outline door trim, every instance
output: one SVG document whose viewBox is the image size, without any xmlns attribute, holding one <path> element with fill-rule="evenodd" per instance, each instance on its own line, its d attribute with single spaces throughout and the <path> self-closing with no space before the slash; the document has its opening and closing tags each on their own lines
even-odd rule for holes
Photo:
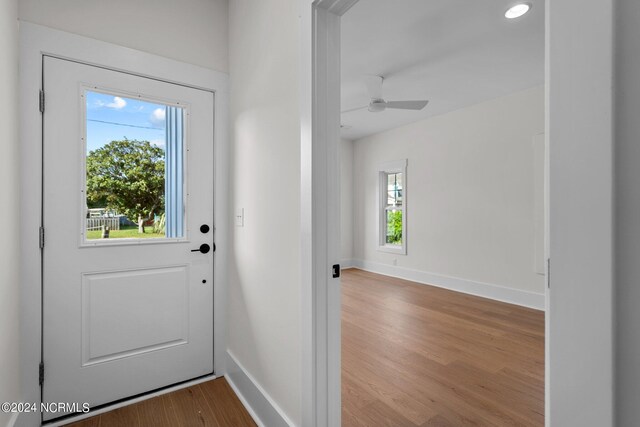
<svg viewBox="0 0 640 427">
<path fill-rule="evenodd" d="M 341 296 L 340 279 L 332 276 L 332 265 L 340 263 L 339 243 L 340 237 L 339 211 L 340 207 L 339 193 L 331 190 L 339 187 L 338 145 L 340 134 L 340 19 L 358 0 L 300 0 L 301 20 L 300 78 L 301 160 L 301 326 L 302 387 L 301 400 L 302 425 L 306 427 L 341 426 L 341 357 L 340 306 Z"/>
<path fill-rule="evenodd" d="M 20 227 L 21 239 L 20 255 L 21 289 L 20 314 L 21 340 L 20 344 L 22 401 L 41 403 L 41 389 L 38 383 L 38 366 L 42 357 L 42 275 L 41 252 L 38 244 L 42 205 L 42 117 L 39 110 L 38 92 L 42 87 L 42 60 L 45 55 L 215 93 L 214 118 L 214 216 L 216 251 L 214 263 L 214 369 L 217 376 L 225 375 L 226 286 L 227 280 L 229 214 L 227 210 L 229 193 L 224 183 L 228 182 L 228 156 L 229 78 L 227 74 L 124 47 L 25 22 L 20 22 L 20 109 L 21 223 Z M 39 413 L 25 413 L 20 415 L 20 425 L 40 425 L 41 419 Z"/>
</svg>

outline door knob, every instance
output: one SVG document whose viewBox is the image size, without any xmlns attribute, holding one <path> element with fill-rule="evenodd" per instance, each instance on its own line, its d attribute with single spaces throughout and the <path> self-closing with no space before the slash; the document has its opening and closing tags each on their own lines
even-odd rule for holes
<svg viewBox="0 0 640 427">
<path fill-rule="evenodd" d="M 207 244 L 202 244 L 198 249 L 194 249 L 190 251 L 193 252 L 200 252 L 204 254 L 208 253 L 210 250 L 210 246 Z"/>
</svg>

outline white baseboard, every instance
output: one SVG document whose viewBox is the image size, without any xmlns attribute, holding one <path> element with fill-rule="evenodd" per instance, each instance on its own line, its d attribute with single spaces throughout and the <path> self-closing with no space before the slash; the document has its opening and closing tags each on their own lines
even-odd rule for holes
<svg viewBox="0 0 640 427">
<path fill-rule="evenodd" d="M 290 420 L 282 410 L 251 375 L 241 365 L 230 351 L 227 351 L 227 360 L 226 365 L 227 371 L 225 377 L 232 388 L 254 420 L 259 427 L 296 427 L 294 423 Z"/>
<path fill-rule="evenodd" d="M 430 285 L 460 292 L 509 303 L 544 311 L 545 309 L 545 294 L 524 291 L 492 284 L 445 276 L 422 271 L 368 261 L 360 260 L 352 260 L 353 267 L 367 271 L 380 274 L 412 281 L 422 284 Z"/>
</svg>

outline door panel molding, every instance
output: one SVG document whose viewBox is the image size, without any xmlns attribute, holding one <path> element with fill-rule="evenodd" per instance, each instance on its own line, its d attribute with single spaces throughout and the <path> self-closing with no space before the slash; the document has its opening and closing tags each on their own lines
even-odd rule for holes
<svg viewBox="0 0 640 427">
<path fill-rule="evenodd" d="M 187 265 L 154 268 L 145 268 L 88 273 L 82 274 L 82 327 L 82 366 L 85 367 L 188 343 L 188 286 L 173 287 L 173 282 L 168 283 L 164 280 L 168 274 L 170 280 L 187 284 L 189 279 Z M 133 307 L 145 301 L 147 293 L 154 291 L 159 287 L 170 288 L 168 297 L 160 300 L 156 297 L 153 302 L 153 309 L 140 313 L 125 309 L 123 315 L 114 318 L 108 314 L 117 305 L 128 304 Z M 113 334 L 111 331 L 123 329 L 136 322 L 136 318 L 141 316 L 150 319 L 142 330 L 136 330 L 136 336 Z M 118 286 L 123 293 L 134 288 L 123 301 L 113 300 L 111 293 L 103 289 L 105 281 L 110 281 L 109 287 Z M 146 342 L 141 346 L 135 347 L 134 343 L 142 339 L 140 335 L 144 335 Z M 173 312 L 179 314 L 169 317 L 165 313 Z M 160 291 L 155 295 L 163 295 Z"/>
</svg>

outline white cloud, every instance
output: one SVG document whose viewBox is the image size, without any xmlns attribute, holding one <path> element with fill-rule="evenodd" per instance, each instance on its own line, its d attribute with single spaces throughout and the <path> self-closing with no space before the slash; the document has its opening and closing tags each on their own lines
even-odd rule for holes
<svg viewBox="0 0 640 427">
<path fill-rule="evenodd" d="M 153 112 L 150 117 L 150 121 L 154 124 L 158 125 L 159 124 L 163 124 L 165 121 L 166 113 L 166 109 L 164 108 L 158 108 L 153 111 Z"/>
<path fill-rule="evenodd" d="M 106 104 L 106 107 L 116 109 L 120 109 L 124 108 L 127 104 L 127 102 L 122 98 L 117 96 L 113 98 L 113 102 Z"/>
</svg>

